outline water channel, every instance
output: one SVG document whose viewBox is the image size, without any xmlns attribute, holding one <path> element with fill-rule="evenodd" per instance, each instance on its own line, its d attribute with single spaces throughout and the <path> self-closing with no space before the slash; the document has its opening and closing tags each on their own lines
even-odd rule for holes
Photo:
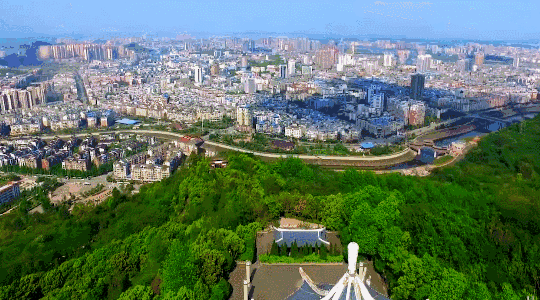
<svg viewBox="0 0 540 300">
<path fill-rule="evenodd" d="M 475 130 L 462 134 L 435 141 L 435 146 L 442 147 L 448 147 L 454 142 L 469 138 L 480 137 L 499 130 L 515 123 L 518 123 L 524 120 L 534 118 L 538 113 L 530 113 L 523 115 L 518 115 L 508 118 L 501 122 L 502 121 L 489 120 L 481 118 L 476 118 L 473 123 L 476 127 Z M 433 149 L 426 147 L 422 149 L 421 154 L 416 156 L 413 160 L 388 167 L 387 170 L 396 170 L 412 168 L 430 164 L 434 161 Z"/>
</svg>

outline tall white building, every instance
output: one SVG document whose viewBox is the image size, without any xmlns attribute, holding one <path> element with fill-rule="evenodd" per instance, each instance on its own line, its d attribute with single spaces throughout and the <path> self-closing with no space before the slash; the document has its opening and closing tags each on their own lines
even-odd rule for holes
<svg viewBox="0 0 540 300">
<path fill-rule="evenodd" d="M 285 78 L 289 77 L 287 75 L 287 65 L 281 65 L 279 66 L 280 74 L 280 78 Z"/>
<path fill-rule="evenodd" d="M 384 67 L 391 67 L 393 65 L 394 61 L 394 55 L 391 53 L 385 53 L 384 56 L 384 63 L 383 61 Z"/>
<path fill-rule="evenodd" d="M 375 94 L 370 94 L 369 99 L 368 97 L 368 102 L 371 108 L 375 114 L 379 115 L 381 114 L 383 110 L 384 100 L 384 93 L 379 93 Z"/>
<path fill-rule="evenodd" d="M 252 94 L 256 92 L 256 87 L 255 78 L 247 78 L 245 82 L 244 83 L 244 90 L 246 94 Z"/>
<path fill-rule="evenodd" d="M 194 76 L 195 78 L 195 82 L 198 83 L 202 83 L 203 79 L 202 68 L 200 67 L 196 67 L 194 72 L 195 72 Z"/>
<path fill-rule="evenodd" d="M 428 71 L 431 67 L 432 63 L 432 56 L 428 54 L 424 55 L 418 55 L 416 64 L 417 70 L 417 72 L 424 72 Z"/>
<path fill-rule="evenodd" d="M 296 74 L 296 66 L 295 68 L 296 61 L 292 59 L 288 61 L 288 75 L 292 75 Z"/>
</svg>

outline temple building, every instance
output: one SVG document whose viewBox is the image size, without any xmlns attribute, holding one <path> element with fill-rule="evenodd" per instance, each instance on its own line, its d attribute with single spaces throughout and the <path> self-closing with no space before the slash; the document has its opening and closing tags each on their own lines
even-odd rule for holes
<svg viewBox="0 0 540 300">
<path fill-rule="evenodd" d="M 359 245 L 353 242 L 348 244 L 348 270 L 334 286 L 329 289 L 324 289 L 316 285 L 304 271 L 300 266 L 299 271 L 303 281 L 302 286 L 293 294 L 286 300 L 388 300 L 388 298 L 380 294 L 369 286 L 369 279 L 366 280 L 365 275 L 367 270 L 361 262 L 358 271 L 356 269 Z"/>
<path fill-rule="evenodd" d="M 274 239 L 276 243 L 280 246 L 286 245 L 290 248 L 295 240 L 299 248 L 305 245 L 315 246 L 319 246 L 324 245 L 328 247 L 330 244 L 326 239 L 326 228 L 314 229 L 293 229 L 277 228 L 273 228 Z"/>
</svg>

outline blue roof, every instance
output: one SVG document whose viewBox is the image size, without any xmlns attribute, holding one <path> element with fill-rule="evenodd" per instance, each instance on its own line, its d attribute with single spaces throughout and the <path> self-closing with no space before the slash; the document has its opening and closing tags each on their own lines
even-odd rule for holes
<svg viewBox="0 0 540 300">
<path fill-rule="evenodd" d="M 123 119 L 116 121 L 118 123 L 128 125 L 133 125 L 141 122 L 137 120 L 126 119 L 128 118 L 123 118 Z"/>
<path fill-rule="evenodd" d="M 320 239 L 319 238 L 319 231 L 313 230 L 306 230 L 282 231 L 274 230 L 274 238 L 276 242 L 281 247 L 285 243 L 289 248 L 295 240 L 299 248 L 307 244 L 312 246 L 319 245 L 323 244 L 322 240 L 326 241 L 326 231 L 324 230 L 320 231 Z"/>
<path fill-rule="evenodd" d="M 371 142 L 363 142 L 362 144 L 361 142 L 361 147 L 365 149 L 370 149 L 374 147 L 374 144 Z"/>
</svg>

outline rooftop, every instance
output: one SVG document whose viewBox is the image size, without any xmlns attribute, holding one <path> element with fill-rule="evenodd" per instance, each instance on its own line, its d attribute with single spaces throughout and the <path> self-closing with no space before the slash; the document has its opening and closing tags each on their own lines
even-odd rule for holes
<svg viewBox="0 0 540 300">
<path fill-rule="evenodd" d="M 124 118 L 122 119 L 115 122 L 117 122 L 118 123 L 128 125 L 134 125 L 136 124 L 141 122 L 137 120 L 135 120 Z"/>
<path fill-rule="evenodd" d="M 327 241 L 325 228 L 317 229 L 292 229 L 274 228 L 274 239 L 279 246 L 286 244 L 289 248 L 295 240 L 299 248 L 307 244 L 313 246 L 317 245 L 319 246 L 324 244 L 327 245 L 331 244 Z"/>
</svg>

